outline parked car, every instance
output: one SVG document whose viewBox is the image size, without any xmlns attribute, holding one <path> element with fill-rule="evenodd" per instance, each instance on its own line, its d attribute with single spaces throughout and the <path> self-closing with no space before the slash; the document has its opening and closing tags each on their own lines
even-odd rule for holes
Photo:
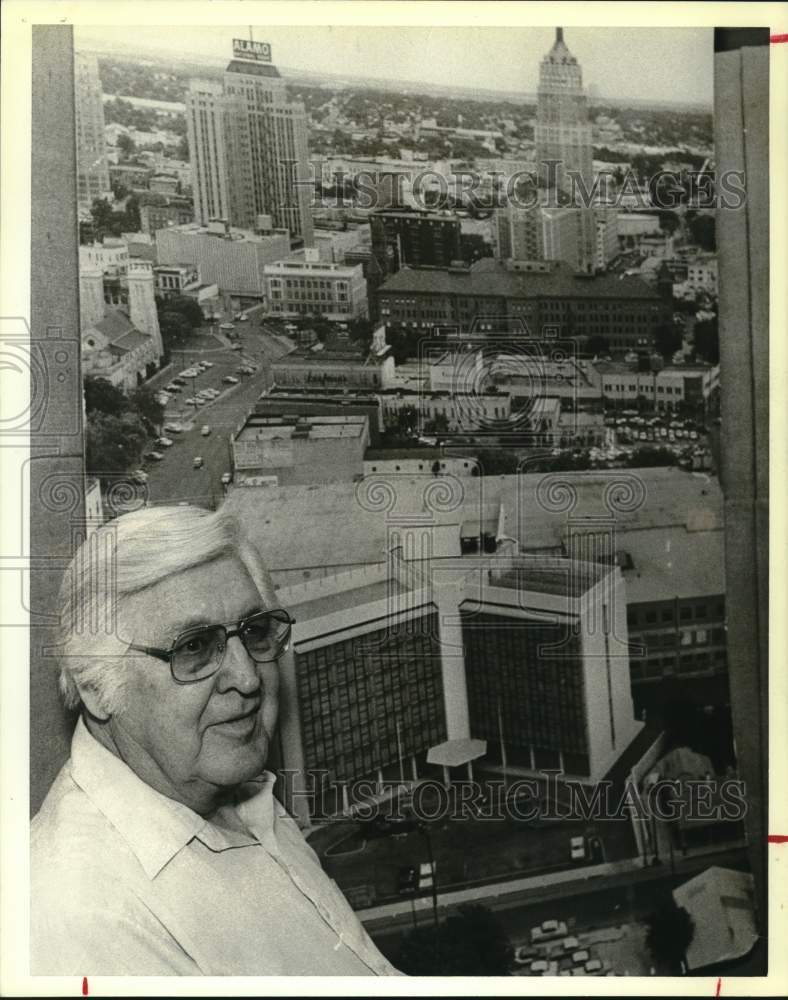
<svg viewBox="0 0 788 1000">
<path fill-rule="evenodd" d="M 543 976 L 553 976 L 558 974 L 558 963 L 555 961 L 550 961 L 543 959 L 538 959 L 532 963 L 530 967 L 531 973 Z"/>
<path fill-rule="evenodd" d="M 418 873 L 415 867 L 410 866 L 400 868 L 398 874 L 397 886 L 399 894 L 411 894 L 416 892 L 418 881 Z"/>
<path fill-rule="evenodd" d="M 159 437 L 156 441 L 156 445 L 166 448 L 172 447 L 173 443 L 173 440 L 165 436 L 166 437 Z"/>
<path fill-rule="evenodd" d="M 172 380 L 173 384 L 180 387 L 184 387 L 186 384 L 186 380 L 180 376 L 178 376 Z"/>
<path fill-rule="evenodd" d="M 223 383 L 235 385 L 239 383 L 239 379 L 231 375 L 227 375 L 222 378 Z"/>
<path fill-rule="evenodd" d="M 209 425 L 203 425 L 200 432 L 203 437 L 209 436 L 211 432 L 211 429 Z"/>
<path fill-rule="evenodd" d="M 146 453 L 144 457 L 151 460 L 155 461 L 159 461 L 163 460 L 164 456 L 163 454 L 157 451 L 151 451 Z"/>
<path fill-rule="evenodd" d="M 589 959 L 585 964 L 585 970 L 587 974 L 600 974 L 604 972 L 601 960 L 597 958 Z"/>
<path fill-rule="evenodd" d="M 572 861 L 577 861 L 584 860 L 586 856 L 585 839 L 581 836 L 577 836 L 570 839 L 570 853 Z"/>
<path fill-rule="evenodd" d="M 565 922 L 554 920 L 546 920 L 540 925 L 531 929 L 531 943 L 540 943 L 559 939 L 567 936 L 567 927 Z"/>
<path fill-rule="evenodd" d="M 136 469 L 131 474 L 131 478 L 135 481 L 141 484 L 147 483 L 148 479 L 148 475 L 145 471 L 141 469 Z"/>
<path fill-rule="evenodd" d="M 224 485 L 229 485 L 232 480 L 232 476 L 230 472 L 225 472 L 221 478 L 221 483 Z"/>
<path fill-rule="evenodd" d="M 202 361 L 201 364 L 204 368 L 209 369 L 213 367 L 214 367 L 214 363 L 209 361 Z"/>
<path fill-rule="evenodd" d="M 577 937 L 573 936 L 568 936 L 561 943 L 564 953 L 570 953 L 578 949 L 580 943 Z"/>
<path fill-rule="evenodd" d="M 412 831 L 415 827 L 414 821 L 401 816 L 378 816 L 360 823 L 362 835 L 368 839 L 400 834 L 406 834 Z"/>
<path fill-rule="evenodd" d="M 176 384 L 173 382 L 166 386 L 166 391 L 172 393 L 178 393 L 182 391 L 182 385 Z"/>
<path fill-rule="evenodd" d="M 538 952 L 528 945 L 520 945 L 515 949 L 514 956 L 515 963 L 519 965 L 528 965 L 536 958 L 538 958 Z"/>
<path fill-rule="evenodd" d="M 195 456 L 193 460 L 193 468 L 198 469 L 202 467 L 204 463 L 202 456 Z"/>
<path fill-rule="evenodd" d="M 169 433 L 173 433 L 177 434 L 182 432 L 183 429 L 181 425 L 177 423 L 168 423 L 163 426 L 163 430 Z"/>
<path fill-rule="evenodd" d="M 239 351 L 242 350 L 242 345 L 236 343 L 231 345 L 231 350 L 235 351 Z"/>
<path fill-rule="evenodd" d="M 585 966 L 585 963 L 590 959 L 590 952 L 586 949 L 582 949 L 573 953 L 571 957 L 572 963 L 576 966 L 581 965 Z"/>
</svg>

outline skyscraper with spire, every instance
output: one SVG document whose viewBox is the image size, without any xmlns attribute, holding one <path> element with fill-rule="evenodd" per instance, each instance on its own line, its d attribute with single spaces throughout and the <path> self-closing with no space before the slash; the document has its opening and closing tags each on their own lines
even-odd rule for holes
<svg viewBox="0 0 788 1000">
<path fill-rule="evenodd" d="M 558 27 L 552 48 L 541 61 L 539 84 L 537 94 L 537 115 L 535 129 L 536 160 L 540 176 L 546 186 L 566 191 L 569 185 L 568 171 L 575 171 L 589 191 L 593 181 L 592 139 L 585 93 L 583 89 L 581 67 L 564 42 L 563 29 Z M 556 161 L 557 165 L 551 168 L 548 164 Z"/>
</svg>

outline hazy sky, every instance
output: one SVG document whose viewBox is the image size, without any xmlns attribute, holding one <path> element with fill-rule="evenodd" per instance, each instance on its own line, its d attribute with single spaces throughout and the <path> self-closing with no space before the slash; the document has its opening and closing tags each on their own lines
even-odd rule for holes
<svg viewBox="0 0 788 1000">
<path fill-rule="evenodd" d="M 274 63 L 290 68 L 337 74 L 400 79 L 417 83 L 431 83 L 533 93 L 537 88 L 539 63 L 554 41 L 554 29 L 545 27 L 403 28 L 401 27 L 254 26 L 254 40 L 271 42 Z M 594 85 L 602 97 L 711 104 L 713 92 L 713 28 L 593 28 L 567 27 L 564 32 L 566 44 L 581 64 L 584 86 Z M 208 28 L 182 25 L 175 27 L 75 27 L 77 47 L 117 47 L 119 53 L 174 52 L 192 57 L 230 58 L 232 37 L 249 37 L 249 26 Z"/>
</svg>

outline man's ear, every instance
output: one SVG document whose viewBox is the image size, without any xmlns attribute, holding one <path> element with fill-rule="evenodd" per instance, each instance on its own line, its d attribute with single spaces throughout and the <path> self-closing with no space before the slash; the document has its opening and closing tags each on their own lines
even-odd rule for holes
<svg viewBox="0 0 788 1000">
<path fill-rule="evenodd" d="M 94 720 L 100 723 L 105 723 L 112 717 L 112 713 L 107 711 L 103 699 L 98 691 L 91 685 L 78 685 L 78 689 L 81 700 L 86 711 Z"/>
</svg>

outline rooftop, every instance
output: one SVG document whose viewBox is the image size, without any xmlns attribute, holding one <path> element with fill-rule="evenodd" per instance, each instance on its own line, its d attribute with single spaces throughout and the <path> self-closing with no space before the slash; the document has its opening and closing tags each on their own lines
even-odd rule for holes
<svg viewBox="0 0 788 1000">
<path fill-rule="evenodd" d="M 754 885 L 752 874 L 735 870 L 713 866 L 672 891 L 676 903 L 686 909 L 694 920 L 695 934 L 685 954 L 689 969 L 697 969 L 745 955 L 755 946 L 758 936 L 755 920 Z"/>
<path fill-rule="evenodd" d="M 258 441 L 289 440 L 294 437 L 314 440 L 334 438 L 357 438 L 363 435 L 367 422 L 366 416 L 356 415 L 298 417 L 293 419 L 285 417 L 252 415 L 234 439 L 239 442 Z"/>
<path fill-rule="evenodd" d="M 380 563 L 386 558 L 392 517 L 420 514 L 436 526 L 495 516 L 503 505 L 506 534 L 517 538 L 525 550 L 562 549 L 569 529 L 569 519 L 607 514 L 613 504 L 617 549 L 631 550 L 636 569 L 625 574 L 631 602 L 716 592 L 722 577 L 722 496 L 716 479 L 666 468 L 615 471 L 456 478 L 451 476 L 432 477 L 432 473 L 396 475 L 395 487 L 384 496 L 374 493 L 380 476 L 372 474 L 361 484 L 341 483 L 267 489 L 264 502 L 255 488 L 231 492 L 226 503 L 238 512 L 257 540 L 272 570 Z M 443 505 L 428 490 L 443 487 L 453 500 Z"/>
<path fill-rule="evenodd" d="M 618 277 L 608 274 L 591 277 L 576 275 L 569 265 L 559 262 L 549 271 L 529 272 L 508 270 L 504 264 L 491 258 L 483 258 L 467 270 L 437 269 L 402 269 L 386 281 L 379 291 L 384 292 L 455 294 L 466 296 L 521 298 L 536 298 L 540 297 L 594 299 L 630 299 L 660 301 L 659 293 L 637 277 Z"/>
</svg>

